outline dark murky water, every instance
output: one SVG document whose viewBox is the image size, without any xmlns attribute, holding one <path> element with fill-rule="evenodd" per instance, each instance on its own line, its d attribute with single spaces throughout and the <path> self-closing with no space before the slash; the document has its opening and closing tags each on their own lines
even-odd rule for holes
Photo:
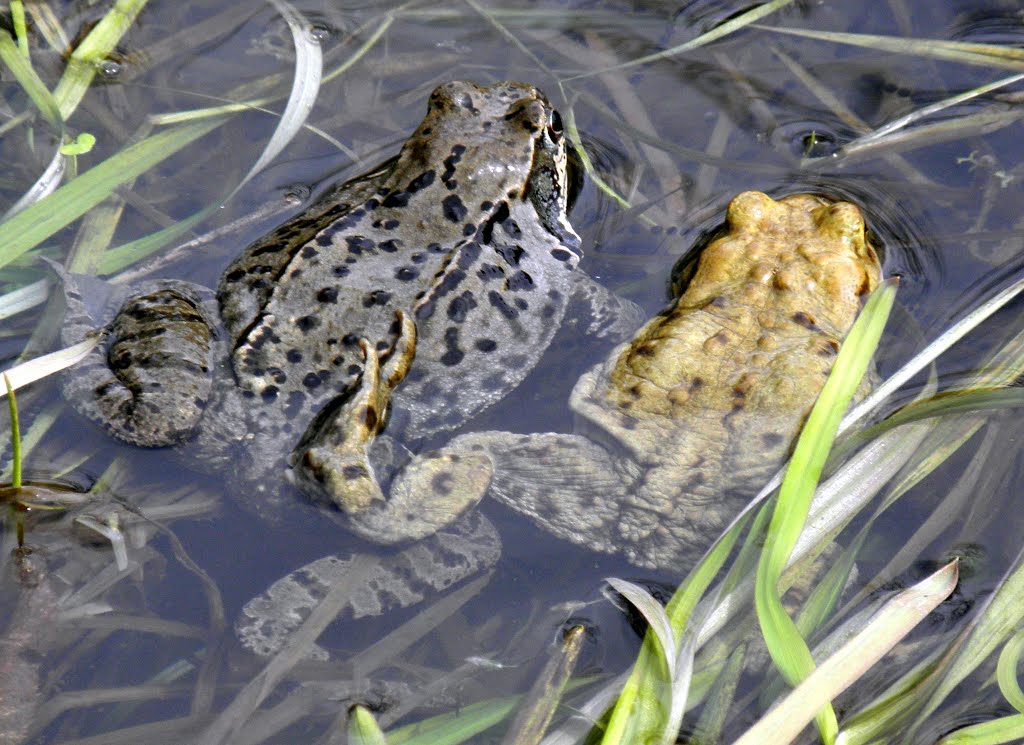
<svg viewBox="0 0 1024 745">
<path fill-rule="evenodd" d="M 885 375 L 975 303 L 1019 276 L 1021 261 L 1021 124 L 1013 115 L 1023 89 L 1019 83 L 944 110 L 923 123 L 948 122 L 949 130 L 844 157 L 829 157 L 862 134 L 958 92 L 1010 75 L 1013 71 L 859 48 L 771 31 L 783 27 L 1021 46 L 1024 28 L 1017 2 L 925 3 L 796 3 L 710 45 L 621 70 L 594 72 L 680 45 L 751 6 L 727 3 L 587 2 L 505 3 L 500 8 L 458 3 L 295 3 L 319 30 L 327 72 L 336 71 L 378 30 L 383 34 L 352 66 L 324 83 L 306 131 L 195 233 L 243 219 L 269 203 L 280 209 L 159 268 L 159 273 L 211 285 L 238 250 L 300 208 L 295 201 L 336 179 L 355 176 L 394 153 L 421 118 L 430 89 L 447 80 L 523 80 L 543 89 L 566 118 L 571 112 L 597 173 L 632 206 L 622 207 L 588 179 L 573 211 L 588 273 L 653 314 L 667 301 L 671 267 L 698 239 L 716 227 L 731 196 L 750 188 L 776 195 L 812 190 L 860 204 L 885 254 L 885 274 L 901 276 L 898 316 L 879 365 Z M 102 493 L 149 509 L 184 500 L 203 514 L 199 518 L 166 519 L 189 556 L 220 590 L 228 628 L 217 627 L 201 578 L 177 558 L 167 534 L 140 524 L 130 554 L 139 567 L 127 578 L 88 595 L 96 605 L 63 622 L 18 675 L 41 692 L 30 742 L 185 742 L 195 730 L 104 737 L 103 732 L 190 715 L 198 671 L 217 676 L 213 712 L 220 711 L 263 664 L 238 648 L 229 626 L 246 600 L 286 573 L 323 555 L 372 550 L 296 497 L 294 520 L 281 530 L 268 528 L 221 496 L 222 484 L 176 466 L 165 454 L 120 447 L 66 412 L 31 453 L 28 469 L 49 477 L 71 468 L 70 479 L 87 483 L 119 464 Z M 267 706 L 280 703 L 298 682 L 314 693 L 295 723 L 244 742 L 335 742 L 325 731 L 345 707 L 345 695 L 323 682 L 355 679 L 356 698 L 374 698 L 386 680 L 382 720 L 419 698 L 416 692 L 454 669 L 453 684 L 423 695 L 422 702 L 445 711 L 528 687 L 562 626 L 571 618 L 590 626 L 579 670 L 613 674 L 627 667 L 640 642 L 635 626 L 601 595 L 602 577 L 615 575 L 671 588 L 684 574 L 640 571 L 614 557 L 596 556 L 542 534 L 523 518 L 485 502 L 506 546 L 494 574 L 440 622 L 407 644 L 391 639 L 371 663 L 366 649 L 422 612 L 414 607 L 377 619 L 337 623 L 320 641 L 335 661 L 301 665 Z M 257 158 L 276 125 L 293 71 L 288 26 L 269 3 L 220 4 L 212 2 L 154 2 L 146 7 L 71 123 L 98 136 L 97 148 L 78 165 L 82 171 L 116 151 L 150 116 L 266 96 L 260 81 L 280 77 L 263 110 L 243 111 L 202 139 L 171 156 L 135 183 L 112 244 L 120 245 L 194 213 L 229 192 Z M 1020 547 L 1021 511 L 1015 509 L 1019 423 L 1013 414 L 989 420 L 998 443 L 967 506 L 900 577 L 904 583 L 966 544 L 981 556 L 929 630 L 958 628 L 1013 560 Z M 574 382 L 603 352 L 573 346 L 570 328 L 523 386 L 467 428 L 523 431 L 571 431 L 566 399 Z M 971 450 L 960 453 L 877 523 L 861 557 L 863 579 L 883 567 L 970 463 Z M 40 524 L 29 534 L 35 561 L 72 590 L 111 566 L 109 550 L 82 540 L 67 546 L 67 519 Z M 939 374 L 951 382 L 974 369 L 1007 336 L 1019 330 L 1017 303 L 1010 305 L 939 362 Z M 32 183 L 42 168 L 27 154 L 24 137 L 2 137 L 4 210 Z M 3 321 L 0 352 L 12 362 L 44 316 L 37 310 Z M 60 397 L 53 381 L 35 385 L 21 395 L 24 428 L 55 412 Z M 60 20 L 72 38 L 106 9 L 68 6 Z M 25 260 L 0 270 L 8 290 L 39 277 L 38 262 Z M 955 697 L 920 743 L 966 717 Z M 7 562 L 2 609 L 18 614 L 15 569 Z M 77 238 L 69 229 L 47 241 L 45 254 L 62 259 Z M 35 61 L 51 88 L 63 65 L 56 55 L 39 52 Z M 105 697 L 94 692 L 146 685 L 149 692 Z M 997 713 L 998 694 L 970 711 Z M 751 703 L 735 724 L 756 718 L 760 708 Z M 222 652 L 226 661 L 210 670 L 203 661 Z M 18 87 L 3 83 L 20 112 Z M 972 128 L 963 121 L 984 115 L 993 118 Z M 38 345 L 52 344 L 53 334 L 38 331 Z M 56 616 L 37 608 L 41 625 Z M 88 706 L 69 697 L 83 690 Z"/>
</svg>

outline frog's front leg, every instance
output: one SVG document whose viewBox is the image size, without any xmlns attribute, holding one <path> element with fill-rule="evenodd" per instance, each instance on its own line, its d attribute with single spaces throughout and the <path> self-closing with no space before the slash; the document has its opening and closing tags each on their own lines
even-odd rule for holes
<svg viewBox="0 0 1024 745">
<path fill-rule="evenodd" d="M 124 291 L 107 298 L 111 290 L 92 278 L 79 277 L 54 266 L 62 281 L 67 309 L 62 337 L 65 344 L 77 343 L 101 325 L 105 336 L 85 360 L 66 374 L 63 385 L 65 397 L 80 413 L 128 443 L 146 447 L 165 447 L 186 440 L 197 426 L 212 392 L 215 342 L 213 298 L 210 290 L 179 281 L 151 281 L 125 295 Z M 96 282 L 89 294 L 103 294 L 106 308 L 94 313 L 89 310 L 90 297 L 83 297 L 82 283 Z"/>
<path fill-rule="evenodd" d="M 436 532 L 453 521 L 482 498 L 490 482 L 490 460 L 484 457 L 429 453 L 417 456 L 397 474 L 385 496 L 369 455 L 371 443 L 384 426 L 392 392 L 408 373 L 415 355 L 416 339 L 415 323 L 403 312 L 398 311 L 400 335 L 382 363 L 373 346 L 365 340 L 360 341 L 365 360 L 363 372 L 352 388 L 322 410 L 306 431 L 292 456 L 295 481 L 309 494 L 332 502 L 348 515 L 352 530 L 378 543 L 392 543 L 421 538 Z"/>
</svg>

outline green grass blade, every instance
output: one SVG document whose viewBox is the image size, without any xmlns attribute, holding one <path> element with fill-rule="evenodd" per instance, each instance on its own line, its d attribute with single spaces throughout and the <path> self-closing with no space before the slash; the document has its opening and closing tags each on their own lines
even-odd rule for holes
<svg viewBox="0 0 1024 745">
<path fill-rule="evenodd" d="M 3 377 L 9 402 L 9 413 L 11 422 L 12 468 L 11 486 L 16 490 L 21 488 L 22 482 L 22 466 L 20 429 L 16 397 L 10 380 L 5 373 Z"/>
<path fill-rule="evenodd" d="M 673 729 L 672 712 L 680 709 L 678 702 L 666 701 L 664 696 L 672 697 L 675 682 L 670 678 L 665 653 L 653 631 L 648 631 L 636 663 L 617 700 L 602 741 L 602 745 L 627 745 L 638 742 L 653 743 L 674 741 L 678 722 Z M 720 539 L 701 563 L 695 567 L 680 586 L 666 607 L 675 639 L 680 640 L 698 601 L 715 577 L 731 551 L 745 524 L 741 522 Z"/>
<path fill-rule="evenodd" d="M 349 710 L 348 742 L 352 745 L 387 745 L 387 739 L 377 723 L 372 713 L 365 707 L 357 704 Z"/>
<path fill-rule="evenodd" d="M 6 265 L 68 225 L 111 194 L 119 185 L 136 177 L 224 122 L 220 119 L 193 123 L 158 133 L 112 156 L 0 225 L 0 267 Z"/>
<path fill-rule="evenodd" d="M 0 33 L 0 59 L 25 91 L 29 98 L 50 124 L 55 131 L 61 131 L 63 126 L 63 118 L 56 100 L 40 79 L 31 65 L 28 59 L 18 48 L 13 40 L 5 33 Z"/>
<path fill-rule="evenodd" d="M 19 50 L 28 60 L 30 53 L 23 1 L 19 0 L 11 0 L 10 7 L 11 19 L 18 45 Z"/>
<path fill-rule="evenodd" d="M 75 110 L 87 91 L 101 63 L 110 54 L 129 28 L 137 15 L 146 4 L 146 0 L 118 0 L 115 4 L 74 50 L 63 75 L 53 93 L 62 116 L 66 120 Z"/>
<path fill-rule="evenodd" d="M 920 582 L 891 599 L 862 630 L 812 672 L 773 709 L 736 741 L 733 745 L 760 745 L 765 742 L 780 745 L 792 742 L 824 706 L 829 706 L 829 701 L 844 690 L 887 653 L 954 590 L 958 577 L 957 562 L 953 561 Z"/>
<path fill-rule="evenodd" d="M 873 293 L 841 348 L 834 367 L 803 429 L 784 477 L 768 532 L 767 541 L 758 566 L 755 593 L 756 610 L 769 653 L 787 682 L 795 686 L 815 668 L 813 658 L 795 625 L 782 606 L 777 587 L 783 571 L 803 528 L 814 492 L 840 422 L 869 364 L 881 335 L 895 296 L 896 283 L 885 282 Z M 829 705 L 818 716 L 819 731 L 826 744 L 832 743 L 838 730 L 834 712 Z"/>
<path fill-rule="evenodd" d="M 462 707 L 457 712 L 442 714 L 392 730 L 387 733 L 389 745 L 460 745 L 505 719 L 521 701 L 522 696 L 511 696 L 507 698 L 488 700 Z"/>
<path fill-rule="evenodd" d="M 997 679 L 1001 692 L 1008 702 L 1019 712 L 1024 714 L 1024 693 L 1021 689 L 1017 676 L 1017 671 L 1024 646 L 1024 631 L 1018 631 L 1006 644 L 1001 652 L 997 666 Z"/>
<path fill-rule="evenodd" d="M 963 728 L 941 739 L 936 745 L 1000 745 L 1004 743 L 1020 743 L 1024 738 L 1024 715 L 1018 714 L 1000 718 Z"/>
</svg>

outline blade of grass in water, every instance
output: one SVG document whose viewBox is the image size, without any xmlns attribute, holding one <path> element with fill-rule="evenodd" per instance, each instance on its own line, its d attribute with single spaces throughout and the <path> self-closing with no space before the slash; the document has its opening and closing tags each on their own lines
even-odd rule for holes
<svg viewBox="0 0 1024 745">
<path fill-rule="evenodd" d="M 85 358 L 98 342 L 100 337 L 96 336 L 74 345 L 13 366 L 3 373 L 12 390 L 17 389 L 48 376 L 73 365 Z"/>
<path fill-rule="evenodd" d="M 764 743 L 783 745 L 793 741 L 821 708 L 859 678 L 955 590 L 958 574 L 957 565 L 954 561 L 889 601 L 860 632 L 810 674 L 780 703 L 736 741 L 734 745 L 760 745 Z"/>
<path fill-rule="evenodd" d="M 832 371 L 806 422 L 786 472 L 768 531 L 767 541 L 759 562 L 755 587 L 755 603 L 758 617 L 769 653 L 785 679 L 795 686 L 814 669 L 814 659 L 792 620 L 783 607 L 777 589 L 783 570 L 803 528 L 814 492 L 840 422 L 873 356 L 895 297 L 895 283 L 882 283 L 869 299 L 842 347 Z M 830 704 L 817 716 L 818 728 L 826 745 L 834 742 L 838 726 Z"/>
<path fill-rule="evenodd" d="M 960 636 L 961 641 L 955 643 L 956 650 L 950 659 L 944 661 L 943 670 L 933 693 L 918 715 L 910 734 L 925 723 L 942 702 L 972 673 L 988 658 L 997 647 L 1015 634 L 1024 619 L 1024 604 L 1020 600 L 1024 593 L 1024 550 L 1017 556 L 1013 567 L 999 584 L 998 588 L 986 601 Z"/>
<path fill-rule="evenodd" d="M 62 116 L 66 119 L 72 114 L 86 93 L 100 65 L 113 50 L 127 31 L 138 14 L 146 4 L 146 0 L 118 0 L 114 5 L 74 50 L 63 75 L 54 91 L 54 97 L 57 101 Z"/>
<path fill-rule="evenodd" d="M 21 488 L 22 482 L 22 466 L 20 429 L 16 397 L 10 379 L 4 374 L 4 382 L 9 402 L 9 412 L 11 424 L 12 462 L 12 469 L 11 486 L 16 490 Z"/>
<path fill-rule="evenodd" d="M 365 707 L 357 704 L 349 710 L 348 742 L 352 745 L 387 745 L 387 739 L 377 723 L 372 713 Z"/>
<path fill-rule="evenodd" d="M 622 70 L 665 58 L 674 56 L 703 46 L 717 40 L 743 28 L 790 4 L 794 0 L 773 0 L 757 6 L 717 26 L 713 29 L 686 43 L 655 53 L 638 58 L 622 64 L 565 78 L 562 82 L 568 82 L 608 72 Z"/>
<path fill-rule="evenodd" d="M 9 70 L 36 107 L 46 119 L 55 131 L 61 131 L 63 126 L 63 118 L 56 100 L 37 75 L 26 56 L 22 54 L 13 41 L 7 34 L 3 32 L 0 36 L 0 59 Z"/>
<path fill-rule="evenodd" d="M 0 267 L 6 265 L 68 225 L 111 194 L 118 185 L 139 175 L 224 122 L 220 119 L 193 123 L 158 133 L 114 155 L 3 223 L 0 233 Z"/>
<path fill-rule="evenodd" d="M 991 67 L 1015 69 L 1024 69 L 1024 49 L 1009 46 L 928 39 L 916 39 L 901 37 L 810 30 L 794 28 L 758 26 L 773 32 L 901 54 L 907 54 Z"/>
<path fill-rule="evenodd" d="M 389 731 L 387 735 L 389 745 L 460 745 L 505 719 L 522 700 L 522 696 L 512 696 L 504 698 L 488 700 L 460 708 L 457 712 L 442 714 Z"/>
<path fill-rule="evenodd" d="M 260 156 L 244 177 L 226 196 L 170 227 L 105 252 L 99 263 L 99 274 L 112 274 L 163 247 L 212 214 L 225 202 L 229 200 L 282 151 L 304 125 L 314 104 L 320 88 L 322 73 L 322 55 L 320 45 L 312 35 L 306 21 L 292 5 L 282 0 L 272 0 L 274 6 L 286 21 L 291 31 L 296 57 L 292 86 L 288 101 L 275 130 Z"/>
<path fill-rule="evenodd" d="M 672 700 L 677 682 L 668 677 L 674 663 L 670 663 L 654 632 L 648 631 L 636 663 L 617 700 L 602 741 L 602 745 L 628 745 L 632 743 L 669 743 L 675 741 L 679 723 L 673 720 L 672 713 L 685 709 L 679 702 Z M 666 607 L 675 639 L 681 639 L 694 608 L 730 553 L 744 526 L 742 521 L 719 541 L 704 560 L 688 575 Z"/>
<path fill-rule="evenodd" d="M 561 644 L 538 677 L 502 741 L 502 745 L 536 745 L 544 734 L 561 700 L 565 687 L 574 668 L 586 634 L 585 627 L 577 625 L 572 627 L 564 636 Z"/>
</svg>

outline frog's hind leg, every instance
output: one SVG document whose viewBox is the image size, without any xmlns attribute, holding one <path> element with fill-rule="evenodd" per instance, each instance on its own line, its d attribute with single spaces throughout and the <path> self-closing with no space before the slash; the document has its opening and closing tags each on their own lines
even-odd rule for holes
<svg viewBox="0 0 1024 745">
<path fill-rule="evenodd" d="M 465 457 L 485 454 L 492 461 L 493 475 L 489 495 L 516 511 L 522 513 L 554 535 L 598 552 L 623 554 L 632 563 L 642 566 L 668 566 L 675 555 L 676 542 L 670 531 L 670 515 L 644 497 L 645 470 L 640 464 L 580 435 L 549 433 L 524 435 L 498 431 L 465 434 L 453 440 L 446 450 L 458 451 Z"/>
<path fill-rule="evenodd" d="M 458 455 L 419 456 L 399 472 L 386 497 L 370 458 L 370 447 L 384 425 L 392 392 L 410 370 L 415 353 L 416 331 L 414 322 L 403 312 L 398 311 L 399 336 L 383 363 L 370 343 L 363 339 L 364 370 L 352 389 L 325 408 L 310 425 L 292 456 L 293 477 L 307 493 L 334 503 L 349 516 L 349 523 L 354 531 L 375 542 L 391 543 L 420 538 L 433 533 L 451 522 L 482 497 L 489 481 L 489 462 L 483 458 L 460 459 Z"/>
<path fill-rule="evenodd" d="M 111 319 L 111 310 L 100 311 L 98 320 L 89 309 L 81 285 L 97 280 L 78 277 L 55 266 L 63 283 L 67 309 L 63 339 L 66 344 L 77 342 L 102 323 L 105 337 L 85 360 L 66 374 L 63 385 L 64 396 L 80 413 L 130 444 L 147 447 L 171 446 L 189 437 L 200 419 L 212 392 L 214 339 L 212 293 L 207 289 L 176 281 L 150 281 L 130 293 L 116 292 L 104 300 L 108 309 L 119 308 Z"/>
</svg>

